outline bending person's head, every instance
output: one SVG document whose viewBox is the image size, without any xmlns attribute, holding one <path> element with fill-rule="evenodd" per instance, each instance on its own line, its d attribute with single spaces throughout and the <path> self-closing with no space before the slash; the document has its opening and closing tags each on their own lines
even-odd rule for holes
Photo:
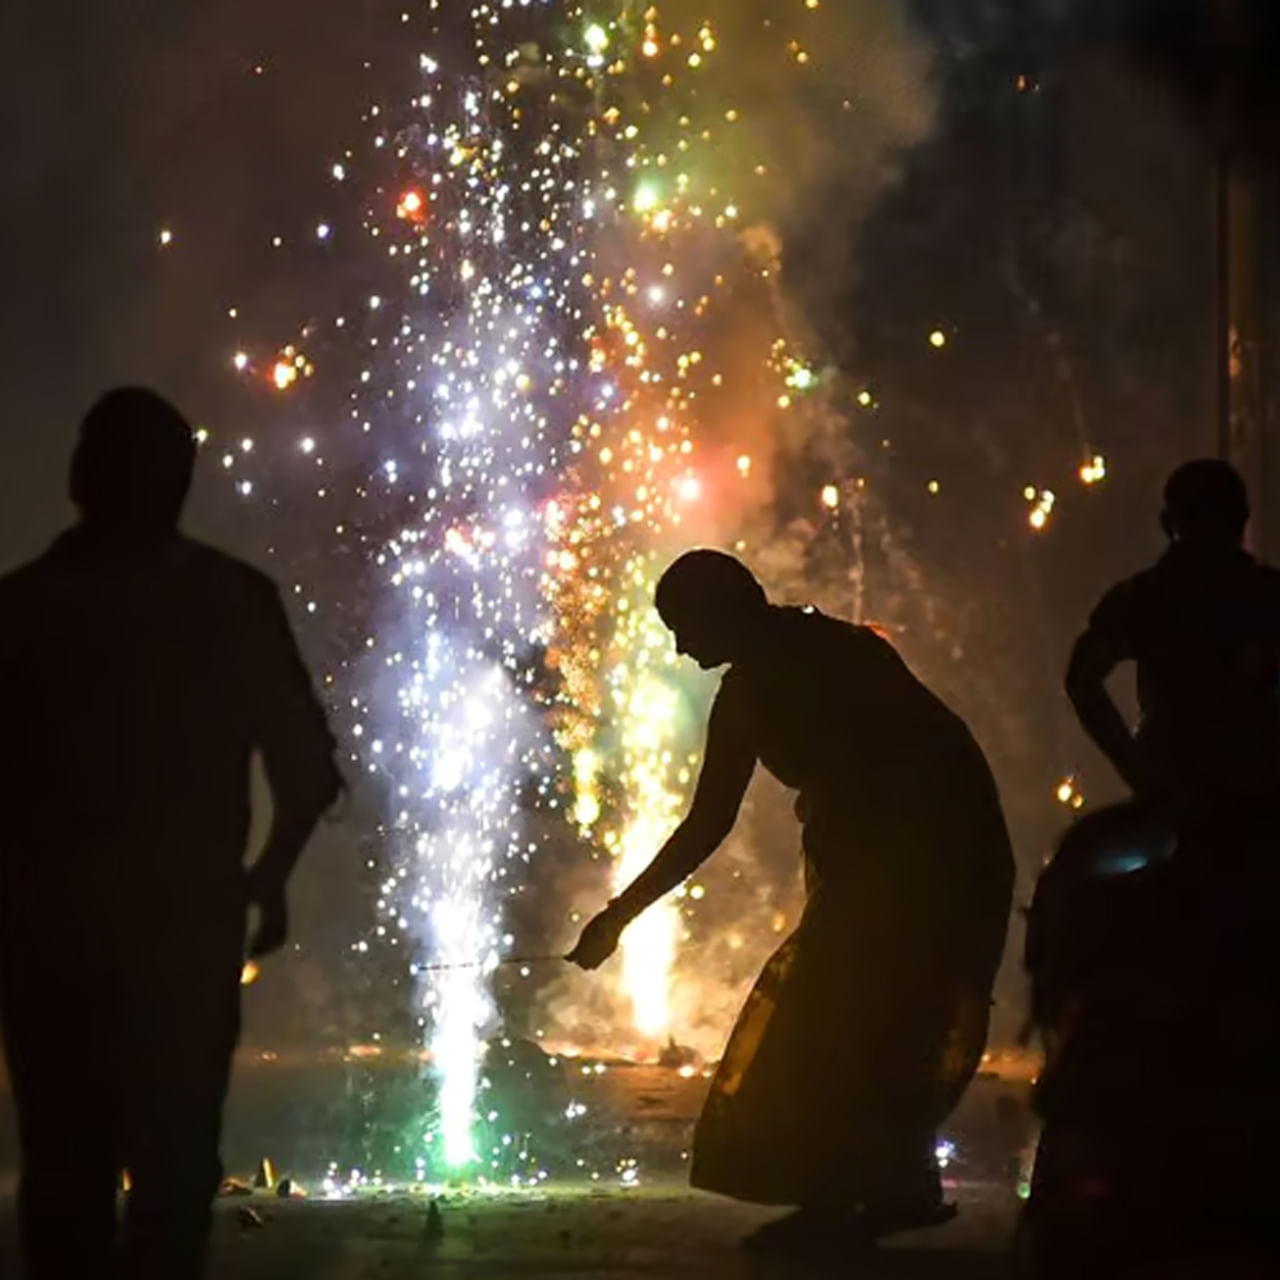
<svg viewBox="0 0 1280 1280">
<path fill-rule="evenodd" d="M 178 410 L 155 392 L 136 386 L 110 390 L 95 403 L 81 424 L 70 472 L 70 496 L 87 523 L 142 533 L 161 534 L 177 527 L 192 481 L 196 454 L 194 432 Z"/>
<path fill-rule="evenodd" d="M 1203 459 L 1184 464 L 1173 473 L 1165 487 L 1162 523 L 1166 532 L 1171 538 L 1183 543 L 1216 548 L 1237 547 L 1242 544 L 1251 513 L 1246 485 L 1240 475 L 1228 462 L 1215 459 Z"/>
<path fill-rule="evenodd" d="M 736 660 L 744 639 L 769 605 L 764 591 L 747 566 L 732 556 L 713 550 L 694 550 L 683 555 L 661 576 L 654 601 L 662 619 L 675 636 L 678 652 L 694 658 L 705 670 Z"/>
</svg>

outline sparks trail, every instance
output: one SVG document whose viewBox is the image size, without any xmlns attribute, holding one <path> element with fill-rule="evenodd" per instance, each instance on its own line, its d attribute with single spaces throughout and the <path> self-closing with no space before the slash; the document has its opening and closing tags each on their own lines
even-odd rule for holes
<svg viewBox="0 0 1280 1280">
<path fill-rule="evenodd" d="M 780 185 L 769 173 L 766 114 L 753 106 L 743 62 L 810 76 L 808 48 L 839 48 L 836 6 L 809 5 L 722 37 L 713 22 L 626 3 L 607 6 L 614 18 L 553 0 L 458 6 L 426 5 L 411 92 L 400 95 L 380 68 L 370 90 L 365 143 L 332 158 L 333 204 L 311 230 L 326 263 L 342 261 L 332 309 L 277 345 L 229 347 L 229 365 L 312 424 L 305 435 L 220 442 L 221 463 L 245 500 L 301 484 L 273 538 L 295 570 L 295 594 L 331 655 L 331 693 L 353 761 L 382 805 L 367 842 L 382 858 L 376 930 L 352 946 L 414 976 L 420 1029 L 440 1080 L 439 1119 L 420 1134 L 433 1170 L 472 1164 L 483 1047 L 498 1020 L 487 981 L 497 966 L 560 963 L 560 955 L 509 960 L 505 901 L 528 886 L 528 865 L 571 824 L 601 856 L 615 885 L 629 880 L 677 824 L 693 782 L 698 692 L 675 684 L 672 648 L 651 607 L 653 583 L 664 562 L 691 541 L 738 542 L 749 512 L 769 503 L 770 450 L 824 381 L 781 323 L 770 236 L 747 238 L 745 220 L 767 225 Z M 625 938 L 615 1030 L 643 1055 L 689 1029 L 670 1002 L 684 907 L 694 911 L 706 888 L 693 885 L 686 900 L 652 912 Z M 691 979 L 687 1008 L 700 1007 L 723 976 L 707 964 Z M 831 484 L 829 502 L 806 490 L 808 507 L 835 523 L 845 490 Z M 748 430 L 737 423 L 744 400 L 760 407 Z"/>
<path fill-rule="evenodd" d="M 496 969 L 522 966 L 530 966 L 564 962 L 566 957 L 557 954 L 536 956 L 504 958 L 491 967 Z M 485 969 L 488 961 L 472 961 L 460 963 L 443 963 L 420 965 L 417 970 L 422 973 L 440 973 L 456 971 Z"/>
</svg>

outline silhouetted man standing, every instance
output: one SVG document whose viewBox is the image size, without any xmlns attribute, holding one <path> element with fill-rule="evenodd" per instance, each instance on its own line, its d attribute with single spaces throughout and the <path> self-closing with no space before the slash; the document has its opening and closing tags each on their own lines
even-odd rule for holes
<svg viewBox="0 0 1280 1280">
<path fill-rule="evenodd" d="M 239 1027 L 239 986 L 250 903 L 260 911 L 254 954 L 276 951 L 286 939 L 285 881 L 322 813 L 341 792 L 332 739 L 273 584 L 255 569 L 180 536 L 176 528 L 192 477 L 196 449 L 190 427 L 173 407 L 149 391 L 123 388 L 106 395 L 85 418 L 71 469 L 71 495 L 83 518 L 39 559 L 0 581 L 0 670 L 4 684 L 0 765 L 0 1011 L 19 1120 L 23 1163 L 20 1210 L 30 1280 L 118 1275 L 182 1280 L 200 1274 L 221 1167 L 218 1153 L 221 1113 Z M 243 864 L 248 833 L 250 760 L 260 750 L 273 794 L 274 819 L 266 850 L 249 874 Z M 116 1185 L 125 1167 L 133 1178 L 124 1221 L 116 1231 Z"/>
<path fill-rule="evenodd" d="M 1188 463 L 1174 473 L 1166 487 L 1162 524 L 1172 543 L 1157 565 L 1108 591 L 1073 649 L 1066 688 L 1085 729 L 1137 795 L 1204 807 L 1274 796 L 1280 786 L 1280 573 L 1259 563 L 1242 548 L 1250 513 L 1245 484 L 1230 464 L 1212 459 Z M 1132 733 L 1105 688 L 1106 677 L 1126 659 L 1136 662 L 1141 725 Z"/>
<path fill-rule="evenodd" d="M 1274 1209 L 1267 1191 L 1276 1143 L 1276 1049 L 1280 1027 L 1274 935 L 1278 881 L 1275 848 L 1280 815 L 1280 573 L 1259 564 L 1242 548 L 1250 513 L 1244 481 L 1223 461 L 1196 461 L 1177 469 L 1166 485 L 1163 523 L 1172 545 L 1156 565 L 1107 592 L 1074 648 L 1066 684 L 1083 725 L 1135 792 L 1135 800 L 1085 817 L 1066 837 L 1037 889 L 1027 928 L 1034 1013 L 1048 1050 L 1035 1101 L 1044 1122 L 1024 1232 L 1036 1264 L 1046 1275 L 1159 1274 L 1165 1262 L 1204 1259 L 1207 1274 L 1227 1274 L 1274 1249 Z M 1132 734 L 1104 686 L 1111 671 L 1124 661 L 1135 661 L 1142 723 Z M 1211 1079 L 1202 1052 L 1212 1045 Z"/>
</svg>

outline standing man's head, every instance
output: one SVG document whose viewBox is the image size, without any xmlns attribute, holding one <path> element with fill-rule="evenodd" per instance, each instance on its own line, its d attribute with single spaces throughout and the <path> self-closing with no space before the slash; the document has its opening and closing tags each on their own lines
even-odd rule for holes
<svg viewBox="0 0 1280 1280">
<path fill-rule="evenodd" d="M 87 523 L 142 533 L 163 534 L 176 528 L 192 482 L 197 447 L 192 427 L 177 409 L 155 392 L 140 387 L 125 387 L 106 392 L 90 410 L 81 425 L 71 465 L 70 496 Z"/>
<path fill-rule="evenodd" d="M 678 652 L 692 657 L 706 670 L 731 662 L 740 654 L 744 639 L 769 607 L 765 592 L 748 568 L 733 556 L 711 550 L 695 550 L 682 555 L 663 575 L 657 587 L 655 603 L 662 620 L 674 634 Z"/>
<path fill-rule="evenodd" d="M 1227 462 L 1214 458 L 1186 463 L 1174 472 L 1165 486 L 1162 525 L 1167 535 L 1176 542 L 1207 548 L 1233 548 L 1242 545 L 1251 513 L 1246 485 L 1237 471 Z"/>
</svg>

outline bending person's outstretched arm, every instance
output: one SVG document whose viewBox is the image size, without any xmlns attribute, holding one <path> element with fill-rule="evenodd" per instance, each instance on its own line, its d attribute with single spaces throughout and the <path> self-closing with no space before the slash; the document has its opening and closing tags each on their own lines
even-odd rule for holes
<svg viewBox="0 0 1280 1280">
<path fill-rule="evenodd" d="M 658 853 L 648 868 L 616 899 L 587 925 L 569 960 L 586 969 L 596 969 L 612 955 L 627 924 L 685 880 L 717 849 L 732 829 L 757 759 L 743 690 L 730 673 L 721 686 L 710 715 L 705 756 L 689 812 Z"/>
</svg>

